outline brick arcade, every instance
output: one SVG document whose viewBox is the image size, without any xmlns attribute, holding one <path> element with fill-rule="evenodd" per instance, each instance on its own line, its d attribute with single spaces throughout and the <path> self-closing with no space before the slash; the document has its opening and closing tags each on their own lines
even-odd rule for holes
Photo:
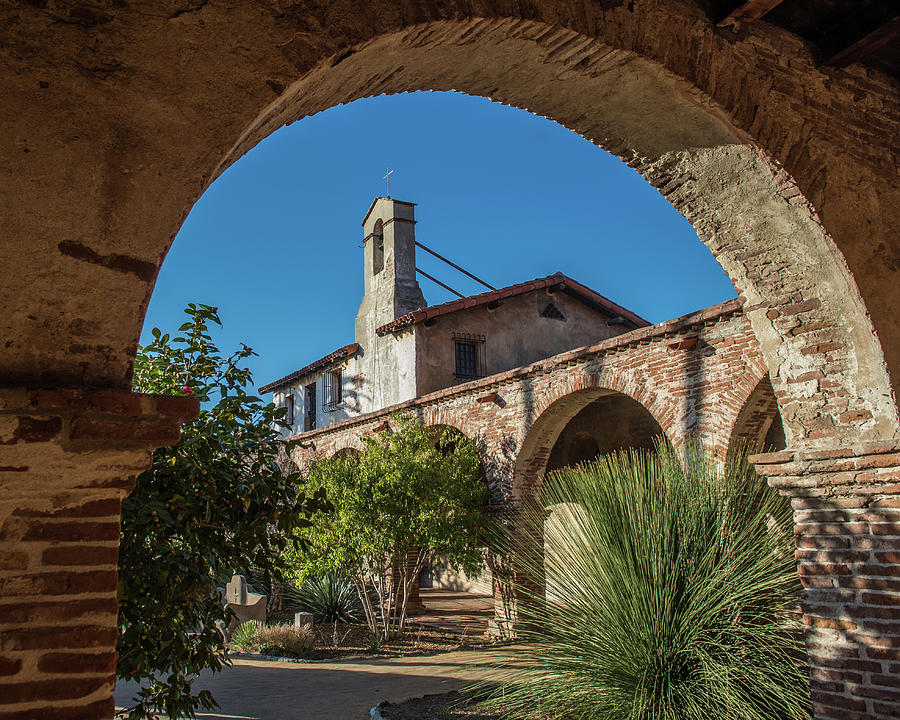
<svg viewBox="0 0 900 720">
<path fill-rule="evenodd" d="M 514 443 L 497 451 L 496 487 L 511 497 L 532 487 L 552 454 L 551 439 L 592 402 L 616 392 L 641 404 L 675 440 L 690 426 L 723 448 L 732 434 L 726 416 L 751 436 L 764 432 L 770 399 L 764 386 L 742 418 L 739 412 L 767 369 L 783 426 L 785 450 L 755 459 L 770 483 L 793 498 L 811 673 L 810 688 L 817 720 L 884 720 L 900 716 L 900 435 L 895 389 L 900 385 L 899 185 L 900 123 L 896 20 L 874 22 L 861 37 L 847 37 L 863 10 L 890 9 L 890 3 L 693 0 L 370 1 L 341 0 L 326 3 L 182 2 L 150 12 L 134 3 L 2 3 L 2 53 L 4 239 L 0 251 L 0 720 L 111 718 L 118 504 L 157 447 L 175 440 L 180 422 L 198 409 L 192 400 L 153 398 L 129 393 L 136 342 L 158 271 L 173 238 L 194 202 L 218 175 L 278 127 L 342 103 L 377 94 L 450 89 L 491 98 L 546 116 L 622 158 L 681 211 L 736 285 L 743 313 L 654 338 L 642 327 L 587 351 L 426 396 L 414 410 L 435 421 L 477 429 L 478 414 L 496 418 Z M 741 388 L 698 379 L 691 391 L 676 378 L 692 364 L 712 368 L 732 353 L 748 358 L 748 382 Z M 637 374 L 654 352 L 681 394 L 667 399 Z M 717 331 L 730 322 L 755 337 L 756 345 L 732 345 Z M 722 418 L 706 413 L 703 396 L 722 396 Z M 347 442 L 376 418 L 346 428 Z"/>
</svg>

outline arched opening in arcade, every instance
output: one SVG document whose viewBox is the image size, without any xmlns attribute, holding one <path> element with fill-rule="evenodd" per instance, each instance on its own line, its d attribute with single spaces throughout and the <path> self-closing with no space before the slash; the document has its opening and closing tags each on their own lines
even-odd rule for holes
<svg viewBox="0 0 900 720">
<path fill-rule="evenodd" d="M 650 411 L 635 399 L 622 393 L 600 387 L 575 392 L 556 400 L 535 420 L 517 464 L 517 473 L 514 479 L 521 501 L 539 491 L 547 474 L 584 463 L 600 460 L 607 454 L 635 450 L 652 450 L 657 443 L 666 441 L 666 433 Z M 545 598 L 554 602 L 565 603 L 564 588 L 567 580 L 558 574 L 563 564 L 548 556 L 578 524 L 572 521 L 579 511 L 577 506 L 564 503 L 545 507 L 546 517 L 543 524 L 544 574 L 537 582 L 544 585 Z"/>
<path fill-rule="evenodd" d="M 410 606 L 413 613 L 427 616 L 429 622 L 438 625 L 448 617 L 452 623 L 461 621 L 470 623 L 475 631 L 484 630 L 493 614 L 493 592 L 492 575 L 489 563 L 482 567 L 479 573 L 469 573 L 449 560 L 445 554 L 433 553 L 420 573 L 418 586 L 410 598 Z M 434 438 L 435 447 L 443 452 L 452 452 L 458 442 L 467 436 L 460 429 L 452 425 L 437 423 L 428 425 L 429 434 Z M 480 470 L 481 480 L 486 482 L 483 464 Z M 484 557 L 488 558 L 488 547 L 482 549 Z"/>
<path fill-rule="evenodd" d="M 547 464 L 547 473 L 564 467 L 592 461 L 614 452 L 633 450 L 652 450 L 655 444 L 664 439 L 665 434 L 653 415 L 640 403 L 626 395 L 617 393 L 608 395 L 593 401 L 575 415 L 564 427 L 553 445 Z"/>
<path fill-rule="evenodd" d="M 824 187 L 879 186 L 868 170 L 888 164 L 880 157 L 843 155 L 840 138 L 807 143 L 808 122 L 788 91 L 785 101 L 765 105 L 772 84 L 742 85 L 743 75 L 722 68 L 744 68 L 747 44 L 724 39 L 711 28 L 699 42 L 681 38 L 684 47 L 704 47 L 701 69 L 675 59 L 668 33 L 632 32 L 639 27 L 672 27 L 671 36 L 705 25 L 700 14 L 686 19 L 667 2 L 648 8 L 612 8 L 618 20 L 581 32 L 557 26 L 561 18 L 438 19 L 426 14 L 416 26 L 377 27 L 306 47 L 309 34 L 288 26 L 250 66 L 198 46 L 215 69 L 179 93 L 137 92 L 124 103 L 133 115 L 105 123 L 122 131 L 93 145 L 86 135 L 73 145 L 73 170 L 52 181 L 47 164 L 26 168 L 50 194 L 36 199 L 56 212 L 40 233 L 21 232 L 34 242 L 8 265 L 8 329 L 3 370 L 11 383 L 123 389 L 129 387 L 136 345 L 158 268 L 187 212 L 213 180 L 281 126 L 362 97 L 418 91 L 455 89 L 544 115 L 626 161 L 688 219 L 737 288 L 778 391 L 786 446 L 793 448 L 832 448 L 844 443 L 896 437 L 897 409 L 877 330 L 886 338 L 889 365 L 897 365 L 897 327 L 874 275 L 859 278 L 863 296 L 850 269 L 876 265 L 860 248 L 868 247 L 851 227 L 858 198 L 851 192 L 831 192 L 828 209 Z M 128 483 L 93 485 L 80 480 L 100 471 L 75 453 L 51 473 L 57 484 L 67 475 L 79 480 L 64 487 L 46 483 L 38 462 L 30 469 L 41 480 L 12 501 L 41 511 L 82 503 L 84 487 L 92 487 L 90 500 L 121 500 Z M 515 471 L 527 492 L 545 471 L 571 415 L 544 438 L 527 436 Z M 322 272 L 338 287 L 345 279 L 331 257 L 320 263 L 292 264 L 273 257 L 272 265 L 292 265 L 291 286 L 302 288 L 305 274 Z M 831 84 L 806 57 L 790 68 L 800 88 Z M 586 456 L 603 448 L 590 434 L 563 441 L 558 455 Z M 91 458 L 120 451 L 115 434 L 108 434 Z M 83 188 L 103 182 L 102 202 L 85 203 Z M 108 698 L 108 682 L 88 691 L 84 704 Z M 233 75 L 236 91 L 222 95 L 213 79 Z M 829 376 L 829 384 L 803 385 L 810 372 Z M 303 238 L 306 248 L 327 246 L 328 237 Z M 28 228 L 35 206 L 23 205 L 24 221 L 14 227 Z M 496 241 L 514 252 L 517 240 L 508 236 Z M 158 77 L 166 84 L 166 73 L 142 72 L 133 77 Z M 872 233 L 886 233 L 891 224 L 875 222 Z M 241 33 L 244 21 L 221 25 Z M 210 95 L 198 92 L 207 77 Z M 8 467 L 29 469 L 18 459 Z"/>
<path fill-rule="evenodd" d="M 593 401 L 575 415 L 563 428 L 553 446 L 547 465 L 548 473 L 578 464 L 596 461 L 611 453 L 633 450 L 652 450 L 655 444 L 664 440 L 665 435 L 659 424 L 648 410 L 637 401 L 623 394 L 611 394 Z M 550 506 L 544 527 L 545 541 L 545 554 L 561 543 L 553 543 L 553 538 L 564 538 L 578 523 L 573 523 L 571 515 L 578 512 L 577 507 L 567 504 Z M 546 597 L 550 600 L 565 602 L 565 593 L 563 585 L 552 570 L 561 566 L 548 558 L 545 567 Z"/>
</svg>

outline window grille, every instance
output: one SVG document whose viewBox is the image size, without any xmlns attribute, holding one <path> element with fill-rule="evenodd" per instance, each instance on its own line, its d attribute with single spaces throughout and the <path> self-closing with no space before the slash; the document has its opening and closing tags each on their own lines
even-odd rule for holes
<svg viewBox="0 0 900 720">
<path fill-rule="evenodd" d="M 455 377 L 460 380 L 469 380 L 484 377 L 485 371 L 485 336 L 477 335 L 454 333 L 452 337 L 455 348 Z"/>
<path fill-rule="evenodd" d="M 334 412 L 342 402 L 342 368 L 328 373 L 324 376 L 323 401 L 323 409 L 327 412 Z"/>
</svg>

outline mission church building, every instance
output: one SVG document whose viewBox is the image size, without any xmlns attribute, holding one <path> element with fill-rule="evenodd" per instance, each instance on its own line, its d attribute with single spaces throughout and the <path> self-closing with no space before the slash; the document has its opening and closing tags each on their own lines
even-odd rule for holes
<svg viewBox="0 0 900 720">
<path fill-rule="evenodd" d="M 260 392 L 272 392 L 275 404 L 287 408 L 285 435 L 298 434 L 421 396 L 456 384 L 499 373 L 648 325 L 647 321 L 561 273 L 428 307 L 417 280 L 416 247 L 427 248 L 415 239 L 415 203 L 376 196 L 363 220 L 364 242 L 364 296 L 356 318 L 354 341 L 282 378 L 261 387 Z"/>
</svg>

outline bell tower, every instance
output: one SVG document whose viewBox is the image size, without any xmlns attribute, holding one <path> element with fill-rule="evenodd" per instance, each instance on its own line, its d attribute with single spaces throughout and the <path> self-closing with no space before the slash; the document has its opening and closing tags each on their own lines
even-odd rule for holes
<svg viewBox="0 0 900 720">
<path fill-rule="evenodd" d="M 386 197 L 376 197 L 363 220 L 364 242 L 364 281 L 365 293 L 356 321 L 356 336 L 358 342 L 362 342 L 362 338 L 374 333 L 374 329 L 414 310 L 425 306 L 425 300 L 416 278 L 415 259 L 415 204 Z"/>
</svg>

